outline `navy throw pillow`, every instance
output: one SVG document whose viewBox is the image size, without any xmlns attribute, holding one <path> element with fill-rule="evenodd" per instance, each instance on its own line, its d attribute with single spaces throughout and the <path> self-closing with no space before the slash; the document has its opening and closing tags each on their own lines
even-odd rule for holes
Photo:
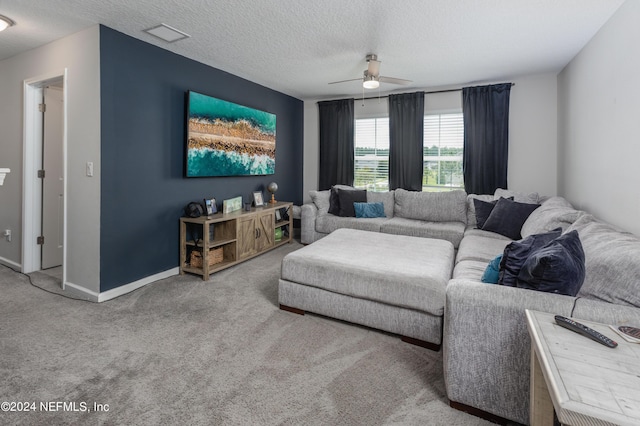
<svg viewBox="0 0 640 426">
<path fill-rule="evenodd" d="M 337 189 L 338 188 L 332 187 L 330 193 L 330 203 L 328 211 L 328 213 L 335 215 L 339 215 L 340 209 L 339 199 Z"/>
<path fill-rule="evenodd" d="M 508 237 L 514 240 L 520 239 L 522 226 L 531 213 L 541 205 L 539 204 L 520 203 L 504 198 L 500 198 L 491 212 L 484 225 L 481 229 L 497 233 Z"/>
<path fill-rule="evenodd" d="M 557 238 L 531 254 L 523 265 L 517 278 L 517 287 L 572 296 L 576 296 L 585 280 L 585 254 L 577 231 L 573 230 Z"/>
<path fill-rule="evenodd" d="M 384 210 L 384 206 L 382 202 L 370 203 L 354 202 L 354 206 L 355 214 L 356 218 L 373 218 L 386 217 Z"/>
<path fill-rule="evenodd" d="M 549 232 L 531 235 L 521 240 L 512 242 L 505 247 L 500 265 L 499 279 L 498 283 L 502 285 L 513 287 L 517 287 L 517 278 L 522 267 L 531 253 L 559 237 L 562 232 L 562 228 L 557 228 Z"/>
<path fill-rule="evenodd" d="M 487 219 L 493 210 L 498 201 L 498 200 L 489 201 L 485 201 L 474 198 L 473 200 L 474 204 L 476 220 L 478 229 L 482 229 Z M 508 197 L 509 200 L 513 200 L 513 197 Z"/>
<path fill-rule="evenodd" d="M 336 188 L 338 195 L 340 207 L 339 216 L 346 217 L 355 217 L 354 202 L 367 202 L 366 190 L 348 190 Z"/>
</svg>

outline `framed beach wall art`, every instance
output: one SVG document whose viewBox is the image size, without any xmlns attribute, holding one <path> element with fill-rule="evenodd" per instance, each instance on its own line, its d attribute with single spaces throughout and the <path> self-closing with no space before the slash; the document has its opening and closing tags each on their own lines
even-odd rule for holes
<svg viewBox="0 0 640 426">
<path fill-rule="evenodd" d="M 198 93 L 189 90 L 187 104 L 187 123 L 186 160 L 185 173 L 186 177 L 236 176 L 251 175 L 269 175 L 275 173 L 276 129 L 276 115 L 271 113 L 244 106 Z"/>
</svg>

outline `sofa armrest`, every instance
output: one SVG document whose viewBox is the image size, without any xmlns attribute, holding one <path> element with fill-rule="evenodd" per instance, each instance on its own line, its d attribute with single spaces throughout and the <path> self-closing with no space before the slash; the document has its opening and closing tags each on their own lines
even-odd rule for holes
<svg viewBox="0 0 640 426">
<path fill-rule="evenodd" d="M 526 322 L 525 309 L 529 309 L 570 316 L 575 298 L 568 296 L 482 283 L 470 280 L 456 279 L 450 281 L 447 287 L 443 339 L 444 377 L 449 400 L 477 408 L 495 415 L 525 424 L 529 422 L 530 342 Z"/>
<path fill-rule="evenodd" d="M 305 244 L 309 244 L 313 243 L 316 239 L 316 220 L 318 213 L 318 209 L 314 203 L 306 203 L 301 206 L 301 243 Z"/>
</svg>

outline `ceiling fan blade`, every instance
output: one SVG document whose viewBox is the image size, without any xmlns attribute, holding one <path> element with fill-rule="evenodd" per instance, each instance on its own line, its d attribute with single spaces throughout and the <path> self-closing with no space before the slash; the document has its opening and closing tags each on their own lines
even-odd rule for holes
<svg viewBox="0 0 640 426">
<path fill-rule="evenodd" d="M 368 61 L 368 75 L 378 76 L 379 75 L 379 71 L 380 65 L 381 62 L 376 60 L 371 59 L 369 60 Z"/>
<path fill-rule="evenodd" d="M 379 79 L 380 82 L 402 85 L 407 85 L 413 82 L 410 80 L 401 79 L 390 77 L 380 76 Z"/>
<path fill-rule="evenodd" d="M 357 79 L 352 79 L 337 81 L 331 82 L 327 84 L 335 84 L 348 82 L 355 81 L 361 81 L 364 79 L 360 78 L 355 78 Z"/>
</svg>

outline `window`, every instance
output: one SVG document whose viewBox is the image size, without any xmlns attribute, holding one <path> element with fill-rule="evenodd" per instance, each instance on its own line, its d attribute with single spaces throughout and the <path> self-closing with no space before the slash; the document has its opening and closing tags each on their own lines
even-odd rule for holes
<svg viewBox="0 0 640 426">
<path fill-rule="evenodd" d="M 389 170 L 389 118 L 381 118 L 355 119 L 354 187 L 376 192 L 388 191 L 389 187 L 388 168 Z"/>
<path fill-rule="evenodd" d="M 462 165 L 464 132 L 463 127 L 463 113 L 450 113 L 446 114 L 426 115 L 424 119 L 424 143 L 423 178 L 423 191 L 437 191 L 459 189 L 464 189 Z"/>
<path fill-rule="evenodd" d="M 422 191 L 444 191 L 464 188 L 462 165 L 463 143 L 463 113 L 448 113 L 446 114 L 429 114 L 424 117 L 423 168 Z M 379 118 L 355 119 L 354 187 L 378 192 L 389 190 L 388 176 L 389 164 L 389 117 Z"/>
</svg>

